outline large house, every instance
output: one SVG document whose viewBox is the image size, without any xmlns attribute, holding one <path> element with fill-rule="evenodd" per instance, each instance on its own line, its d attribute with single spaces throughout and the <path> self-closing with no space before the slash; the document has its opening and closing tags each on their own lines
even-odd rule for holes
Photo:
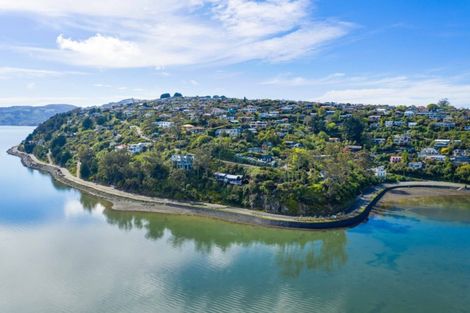
<svg viewBox="0 0 470 313">
<path fill-rule="evenodd" d="M 242 185 L 243 183 L 243 175 L 235 175 L 217 172 L 214 175 L 217 181 L 222 182 L 227 184 L 238 185 Z"/>
<path fill-rule="evenodd" d="M 140 152 L 146 151 L 144 150 L 152 145 L 153 144 L 148 142 L 144 142 L 142 143 L 132 144 L 128 145 L 127 149 L 130 153 L 135 154 L 142 153 Z"/>
<path fill-rule="evenodd" d="M 455 123 L 453 122 L 438 122 L 434 124 L 437 127 L 446 128 L 450 129 L 455 127 Z"/>
<path fill-rule="evenodd" d="M 448 139 L 438 139 L 434 140 L 434 147 L 438 148 L 447 147 L 450 143 L 451 141 Z"/>
<path fill-rule="evenodd" d="M 230 129 L 219 129 L 215 131 L 216 136 L 229 135 L 227 136 L 233 137 L 237 137 L 241 135 L 241 128 L 234 128 Z"/>
<path fill-rule="evenodd" d="M 438 155 L 440 153 L 434 148 L 423 148 L 418 155 L 420 158 L 424 158 L 428 156 L 434 155 Z"/>
<path fill-rule="evenodd" d="M 394 144 L 399 145 L 408 145 L 411 141 L 411 136 L 410 136 L 407 134 L 403 134 L 401 135 L 395 135 L 393 138 L 393 140 Z"/>
<path fill-rule="evenodd" d="M 190 124 L 186 124 L 182 126 L 182 130 L 189 133 L 194 134 L 199 134 L 203 132 L 204 132 L 205 129 L 202 127 L 195 126 Z"/>
<path fill-rule="evenodd" d="M 380 179 L 385 179 L 387 175 L 387 172 L 384 166 L 380 166 L 376 168 L 371 169 L 374 171 L 374 175 Z"/>
<path fill-rule="evenodd" d="M 174 126 L 174 122 L 164 121 L 158 121 L 154 123 L 160 128 L 170 128 Z"/>
<path fill-rule="evenodd" d="M 171 161 L 173 162 L 174 166 L 180 169 L 189 170 L 191 170 L 193 167 L 194 155 L 190 154 L 175 154 L 171 156 Z"/>
</svg>

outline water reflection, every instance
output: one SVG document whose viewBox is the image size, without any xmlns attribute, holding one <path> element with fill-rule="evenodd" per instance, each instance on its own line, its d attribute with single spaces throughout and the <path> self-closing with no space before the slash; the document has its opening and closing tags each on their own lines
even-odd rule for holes
<svg viewBox="0 0 470 313">
<path fill-rule="evenodd" d="M 146 238 L 153 240 L 159 240 L 169 233 L 168 243 L 177 248 L 188 242 L 194 243 L 195 251 L 207 255 L 211 255 L 219 250 L 225 252 L 234 246 L 249 247 L 259 244 L 276 248 L 275 259 L 284 276 L 297 277 L 304 269 L 313 270 L 317 269 L 331 271 L 340 267 L 347 262 L 347 255 L 346 251 L 347 237 L 344 230 L 315 231 L 302 231 L 275 229 L 236 224 L 203 218 L 187 216 L 171 216 L 156 214 L 129 212 L 118 212 L 107 209 L 103 212 L 108 223 L 128 232 L 134 228 L 145 230 Z"/>
<path fill-rule="evenodd" d="M 434 189 L 416 188 L 411 190 L 397 190 L 386 194 L 378 204 L 378 212 L 382 214 L 389 214 L 391 211 L 397 219 L 401 217 L 420 219 L 425 218 L 438 221 L 465 223 L 470 223 L 470 192 L 466 191 L 446 190 Z"/>
</svg>

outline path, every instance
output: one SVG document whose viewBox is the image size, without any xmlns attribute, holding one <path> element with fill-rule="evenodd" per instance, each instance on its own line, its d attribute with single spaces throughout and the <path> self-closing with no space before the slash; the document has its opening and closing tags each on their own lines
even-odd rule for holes
<svg viewBox="0 0 470 313">
<path fill-rule="evenodd" d="M 308 217 L 280 215 L 242 208 L 232 207 L 224 205 L 201 202 L 185 202 L 162 198 L 151 197 L 130 193 L 84 180 L 70 173 L 67 169 L 38 160 L 34 155 L 24 153 L 13 147 L 7 152 L 21 158 L 25 166 L 40 169 L 48 172 L 62 182 L 71 186 L 102 197 L 113 202 L 112 196 L 125 200 L 135 201 L 159 206 L 158 208 L 145 206 L 137 208 L 129 202 L 122 210 L 154 212 L 181 214 L 191 214 L 207 216 L 235 222 L 281 227 L 302 228 L 323 228 L 344 227 L 356 225 L 366 219 L 370 211 L 383 194 L 391 189 L 410 187 L 440 187 L 456 189 L 462 188 L 466 189 L 465 184 L 429 181 L 403 182 L 395 184 L 385 184 L 369 188 L 361 196 L 357 197 L 350 209 L 343 214 L 330 217 Z"/>
<path fill-rule="evenodd" d="M 150 138 L 144 135 L 143 132 L 140 127 L 135 125 L 131 125 L 130 128 L 135 129 L 139 137 L 147 141 L 153 142 L 154 141 Z"/>
</svg>

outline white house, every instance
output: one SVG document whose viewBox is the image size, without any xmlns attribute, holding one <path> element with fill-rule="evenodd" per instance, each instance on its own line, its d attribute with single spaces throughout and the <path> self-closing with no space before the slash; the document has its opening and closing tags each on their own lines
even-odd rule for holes
<svg viewBox="0 0 470 313">
<path fill-rule="evenodd" d="M 144 142 L 145 143 L 130 144 L 127 148 L 127 149 L 130 153 L 135 154 L 143 152 L 144 150 L 152 145 L 152 143 Z"/>
<path fill-rule="evenodd" d="M 410 136 L 407 134 L 403 134 L 401 135 L 395 135 L 393 138 L 393 140 L 394 144 L 399 145 L 408 145 L 411 141 L 411 136 Z"/>
<path fill-rule="evenodd" d="M 243 183 L 243 175 L 235 175 L 217 172 L 214 175 L 217 181 L 222 182 L 227 184 L 238 185 L 242 185 Z"/>
<path fill-rule="evenodd" d="M 375 138 L 373 139 L 374 143 L 375 143 L 380 145 L 385 143 L 386 141 L 386 139 L 384 138 Z"/>
<path fill-rule="evenodd" d="M 246 106 L 248 107 L 244 107 L 242 110 L 243 112 L 250 113 L 256 113 L 257 111 L 257 107 L 253 106 Z"/>
<path fill-rule="evenodd" d="M 175 154 L 171 156 L 171 161 L 173 162 L 174 166 L 180 169 L 189 170 L 191 170 L 193 166 L 194 156 L 195 155 L 189 154 L 184 154 L 186 155 L 180 154 Z"/>
<path fill-rule="evenodd" d="M 156 125 L 161 128 L 170 128 L 174 126 L 174 122 L 164 121 L 159 121 L 155 122 Z"/>
<path fill-rule="evenodd" d="M 434 124 L 437 127 L 448 128 L 450 129 L 455 127 L 455 123 L 453 122 L 438 122 Z"/>
<path fill-rule="evenodd" d="M 450 144 L 451 140 L 447 139 L 438 139 L 434 140 L 434 147 L 439 148 L 446 147 Z"/>
<path fill-rule="evenodd" d="M 387 175 L 387 172 L 384 166 L 380 166 L 378 167 L 373 169 L 374 173 L 375 176 L 381 179 L 385 179 Z"/>
<path fill-rule="evenodd" d="M 423 148 L 418 155 L 421 158 L 423 158 L 434 155 L 438 155 L 440 153 L 434 148 Z"/>
<path fill-rule="evenodd" d="M 415 170 L 421 169 L 423 167 L 423 163 L 421 162 L 409 162 L 408 165 L 409 168 Z"/>
<path fill-rule="evenodd" d="M 225 134 L 226 135 L 233 137 L 237 137 L 241 135 L 241 128 L 233 128 L 231 129 L 219 129 L 215 131 L 216 136 L 221 136 Z"/>
<path fill-rule="evenodd" d="M 436 155 L 430 155 L 425 157 L 425 160 L 437 161 L 442 162 L 446 160 L 446 156 L 445 155 L 441 155 L 440 154 Z"/>
</svg>

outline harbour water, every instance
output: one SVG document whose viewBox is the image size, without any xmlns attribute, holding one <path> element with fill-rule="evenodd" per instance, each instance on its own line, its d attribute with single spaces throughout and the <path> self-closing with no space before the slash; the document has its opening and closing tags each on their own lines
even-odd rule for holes
<svg viewBox="0 0 470 313">
<path fill-rule="evenodd" d="M 365 223 L 353 228 L 322 231 L 283 230 L 233 224 L 206 218 L 112 211 L 105 202 L 53 181 L 49 175 L 23 167 L 19 159 L 6 154 L 6 149 L 22 140 L 33 129 L 26 127 L 0 127 L 0 313 L 61 312 L 288 312 L 429 312 L 470 312 L 470 196 L 439 196 L 437 201 L 427 197 L 405 197 L 386 199 Z"/>
</svg>

